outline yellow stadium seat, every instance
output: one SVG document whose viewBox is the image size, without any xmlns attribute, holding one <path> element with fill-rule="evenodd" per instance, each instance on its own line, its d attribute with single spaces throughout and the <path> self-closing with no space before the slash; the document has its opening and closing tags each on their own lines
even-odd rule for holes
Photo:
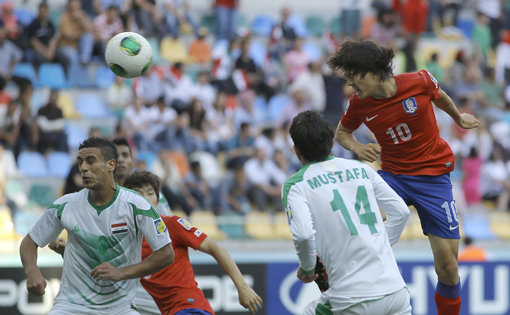
<svg viewBox="0 0 510 315">
<path fill-rule="evenodd" d="M 291 239 L 291 235 L 286 214 L 283 212 L 278 212 L 278 213 L 274 215 L 274 229 L 275 235 L 278 239 L 279 238 L 290 240 Z"/>
<path fill-rule="evenodd" d="M 215 216 L 212 212 L 204 211 L 193 211 L 190 216 L 190 223 L 204 232 L 213 239 L 219 240 L 223 240 L 227 238 L 226 234 L 220 230 L 217 224 Z"/>
<path fill-rule="evenodd" d="M 501 239 L 506 240 L 510 239 L 510 214 L 503 212 L 492 212 L 489 216 L 490 226 L 492 231 L 497 237 Z"/>
<path fill-rule="evenodd" d="M 58 107 L 62 110 L 64 117 L 68 119 L 76 119 L 80 118 L 80 114 L 76 110 L 74 102 L 70 93 L 63 91 L 61 91 L 58 98 L 57 103 Z"/>
<path fill-rule="evenodd" d="M 246 214 L 245 225 L 245 229 L 247 234 L 254 238 L 264 240 L 271 239 L 275 239 L 276 237 L 270 215 L 265 212 L 253 211 Z"/>
<path fill-rule="evenodd" d="M 187 63 L 192 61 L 192 60 L 187 51 L 187 49 L 183 41 L 179 39 L 175 39 L 170 37 L 166 37 L 161 40 L 160 54 L 162 58 L 173 63 L 180 62 Z"/>
</svg>

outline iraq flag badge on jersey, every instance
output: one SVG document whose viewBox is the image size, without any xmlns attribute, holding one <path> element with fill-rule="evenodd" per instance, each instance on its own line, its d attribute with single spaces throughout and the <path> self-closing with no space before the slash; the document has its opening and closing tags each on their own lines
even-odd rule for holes
<svg viewBox="0 0 510 315">
<path fill-rule="evenodd" d="M 111 227 L 112 234 L 119 234 L 128 232 L 127 223 L 118 223 L 116 224 L 112 224 Z"/>
</svg>

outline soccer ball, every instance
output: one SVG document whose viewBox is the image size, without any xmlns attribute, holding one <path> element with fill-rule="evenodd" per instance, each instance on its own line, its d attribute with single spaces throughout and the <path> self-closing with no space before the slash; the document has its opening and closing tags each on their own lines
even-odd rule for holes
<svg viewBox="0 0 510 315">
<path fill-rule="evenodd" d="M 133 78 L 141 75 L 149 69 L 152 61 L 152 48 L 148 41 L 140 34 L 132 32 L 124 32 L 116 35 L 110 39 L 106 47 L 105 56 L 106 63 L 108 66 L 116 75 L 127 78 Z"/>
</svg>

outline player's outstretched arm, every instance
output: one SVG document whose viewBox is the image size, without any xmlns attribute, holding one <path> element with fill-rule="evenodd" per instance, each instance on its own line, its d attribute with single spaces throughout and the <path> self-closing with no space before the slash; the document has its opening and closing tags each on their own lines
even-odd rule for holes
<svg viewBox="0 0 510 315">
<path fill-rule="evenodd" d="M 456 123 L 456 124 L 465 129 L 471 129 L 479 127 L 479 121 L 473 115 L 466 113 L 460 113 L 452 100 L 443 90 L 439 90 L 440 98 L 436 100 L 434 100 L 434 104 L 438 107 L 444 111 L 449 114 Z"/>
<path fill-rule="evenodd" d="M 34 295 L 39 296 L 45 294 L 45 288 L 47 284 L 39 269 L 37 265 L 37 254 L 38 246 L 32 239 L 28 233 L 22 241 L 20 245 L 20 253 L 21 259 L 27 278 L 27 289 L 30 295 Z"/>
<path fill-rule="evenodd" d="M 262 307 L 262 300 L 258 294 L 249 286 L 243 277 L 238 267 L 226 250 L 214 241 L 207 238 L 201 243 L 198 249 L 201 251 L 210 255 L 214 258 L 230 277 L 234 283 L 238 291 L 239 297 L 239 303 L 244 307 L 250 310 L 253 315 Z"/>
<path fill-rule="evenodd" d="M 336 130 L 336 141 L 345 148 L 353 152 L 357 155 L 359 159 L 364 161 L 373 162 L 377 160 L 380 156 L 381 148 L 379 144 L 375 143 L 371 143 L 364 145 L 355 140 L 353 133 L 353 130 L 347 129 L 342 126 L 340 121 Z"/>
<path fill-rule="evenodd" d="M 167 266 L 172 264 L 174 259 L 174 252 L 170 242 L 160 249 L 155 251 L 147 258 L 141 262 L 136 264 L 121 268 L 116 268 L 108 262 L 103 263 L 97 266 L 91 271 L 91 275 L 96 281 L 102 279 L 108 279 L 114 281 L 119 281 L 128 279 L 139 278 L 154 273 Z"/>
</svg>

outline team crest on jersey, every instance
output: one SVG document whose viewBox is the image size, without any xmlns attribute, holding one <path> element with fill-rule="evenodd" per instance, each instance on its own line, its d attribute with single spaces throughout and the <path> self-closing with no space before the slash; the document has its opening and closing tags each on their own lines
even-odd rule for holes
<svg viewBox="0 0 510 315">
<path fill-rule="evenodd" d="M 192 226 L 187 220 L 183 218 L 180 218 L 176 221 L 179 223 L 187 230 L 189 230 L 193 227 Z"/>
<path fill-rule="evenodd" d="M 157 233 L 160 234 L 168 230 L 166 226 L 161 218 L 158 219 L 154 220 L 154 223 Z"/>
<path fill-rule="evenodd" d="M 428 71 L 427 72 L 431 80 L 434 84 L 436 89 L 438 88 L 438 82 L 436 78 Z"/>
<path fill-rule="evenodd" d="M 112 234 L 120 234 L 128 232 L 127 223 L 118 223 L 116 224 L 112 224 L 111 227 Z"/>
<path fill-rule="evenodd" d="M 407 114 L 414 114 L 417 110 L 418 108 L 416 100 L 413 96 L 402 101 L 403 106 Z"/>
</svg>

